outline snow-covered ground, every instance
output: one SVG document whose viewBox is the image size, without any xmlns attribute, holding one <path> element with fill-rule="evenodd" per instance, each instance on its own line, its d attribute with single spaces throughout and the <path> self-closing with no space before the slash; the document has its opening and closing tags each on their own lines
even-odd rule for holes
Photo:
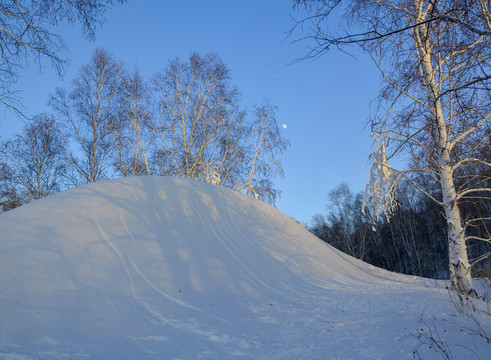
<svg viewBox="0 0 491 360">
<path fill-rule="evenodd" d="M 453 359 L 491 359 L 491 346 L 479 333 L 491 334 L 491 321 L 488 304 L 476 300 L 473 317 L 459 314 L 443 284 L 430 280 L 391 273 L 366 264 L 342 253 L 320 241 L 292 219 L 264 203 L 227 189 L 193 181 L 158 177 L 135 177 L 97 183 L 63 192 L 0 215 L 0 359 L 383 359 L 442 359 L 438 345 L 450 353 Z M 475 319 L 483 329 L 477 331 Z"/>
</svg>

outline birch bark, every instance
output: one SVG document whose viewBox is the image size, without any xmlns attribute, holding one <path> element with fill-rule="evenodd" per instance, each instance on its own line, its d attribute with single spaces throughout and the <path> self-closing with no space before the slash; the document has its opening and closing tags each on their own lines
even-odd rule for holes
<svg viewBox="0 0 491 360">
<path fill-rule="evenodd" d="M 451 156 L 452 145 L 449 140 L 449 134 L 442 107 L 440 89 L 435 78 L 436 71 L 432 64 L 432 49 L 428 36 L 429 31 L 424 22 L 426 15 L 422 7 L 416 6 L 419 11 L 417 19 L 418 26 L 413 29 L 416 50 L 417 50 L 423 83 L 426 93 L 428 106 L 430 111 L 435 145 L 435 154 L 442 194 L 442 200 L 447 226 L 449 253 L 449 269 L 452 285 L 461 293 L 476 296 L 471 275 L 471 267 L 468 258 L 465 233 L 462 223 L 462 219 L 459 207 L 458 196 L 455 187 L 454 174 Z M 421 5 L 422 1 L 416 0 L 416 5 Z"/>
</svg>

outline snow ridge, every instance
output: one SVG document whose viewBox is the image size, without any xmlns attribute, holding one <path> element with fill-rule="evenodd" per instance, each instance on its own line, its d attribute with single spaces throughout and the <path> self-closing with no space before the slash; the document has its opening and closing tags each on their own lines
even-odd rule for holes
<svg viewBox="0 0 491 360">
<path fill-rule="evenodd" d="M 156 177 L 133 177 L 97 183 L 63 192 L 0 215 L 0 359 L 229 359 L 390 359 L 420 356 L 426 359 L 442 357 L 418 338 L 418 333 L 437 330 L 443 342 L 450 344 L 455 358 L 486 358 L 489 348 L 484 340 L 470 331 L 474 319 L 458 315 L 443 285 L 429 280 L 391 273 L 361 262 L 326 245 L 290 218 L 267 204 L 221 187 L 190 180 Z M 480 324 L 487 333 L 491 332 L 490 318 L 484 303 L 476 302 Z"/>
</svg>

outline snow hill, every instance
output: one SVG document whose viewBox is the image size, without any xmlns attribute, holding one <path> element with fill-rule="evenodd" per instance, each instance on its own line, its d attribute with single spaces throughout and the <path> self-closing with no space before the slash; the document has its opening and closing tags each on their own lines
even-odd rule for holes
<svg viewBox="0 0 491 360">
<path fill-rule="evenodd" d="M 443 358 L 437 348 L 425 335 L 432 336 L 457 359 L 490 359 L 491 347 L 476 331 L 473 317 L 459 315 L 446 290 L 433 281 L 390 273 L 352 258 L 323 243 L 286 215 L 262 202 L 224 188 L 187 180 L 157 177 L 134 177 L 97 183 L 63 192 L 0 215 L 0 359 L 18 360 L 43 359 L 377 359 Z M 477 301 L 475 317 L 487 334 L 491 334 L 491 323 L 485 303 Z"/>
</svg>

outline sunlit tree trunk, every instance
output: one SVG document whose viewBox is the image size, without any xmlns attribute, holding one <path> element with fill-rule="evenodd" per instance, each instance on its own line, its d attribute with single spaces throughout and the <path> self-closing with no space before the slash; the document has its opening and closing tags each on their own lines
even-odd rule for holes
<svg viewBox="0 0 491 360">
<path fill-rule="evenodd" d="M 451 156 L 452 145 L 449 140 L 448 128 L 444 116 L 440 99 L 440 89 L 434 77 L 436 72 L 432 65 L 431 45 L 424 38 L 428 31 L 425 25 L 420 25 L 413 30 L 416 49 L 420 59 L 420 67 L 431 113 L 431 120 L 433 124 L 433 133 L 435 144 L 435 160 L 438 170 L 442 195 L 442 202 L 447 223 L 447 228 L 449 248 L 449 269 L 451 282 L 461 293 L 475 295 L 468 256 L 465 236 L 454 180 L 454 174 Z M 425 17 L 420 11 L 417 22 L 422 23 Z"/>
</svg>

